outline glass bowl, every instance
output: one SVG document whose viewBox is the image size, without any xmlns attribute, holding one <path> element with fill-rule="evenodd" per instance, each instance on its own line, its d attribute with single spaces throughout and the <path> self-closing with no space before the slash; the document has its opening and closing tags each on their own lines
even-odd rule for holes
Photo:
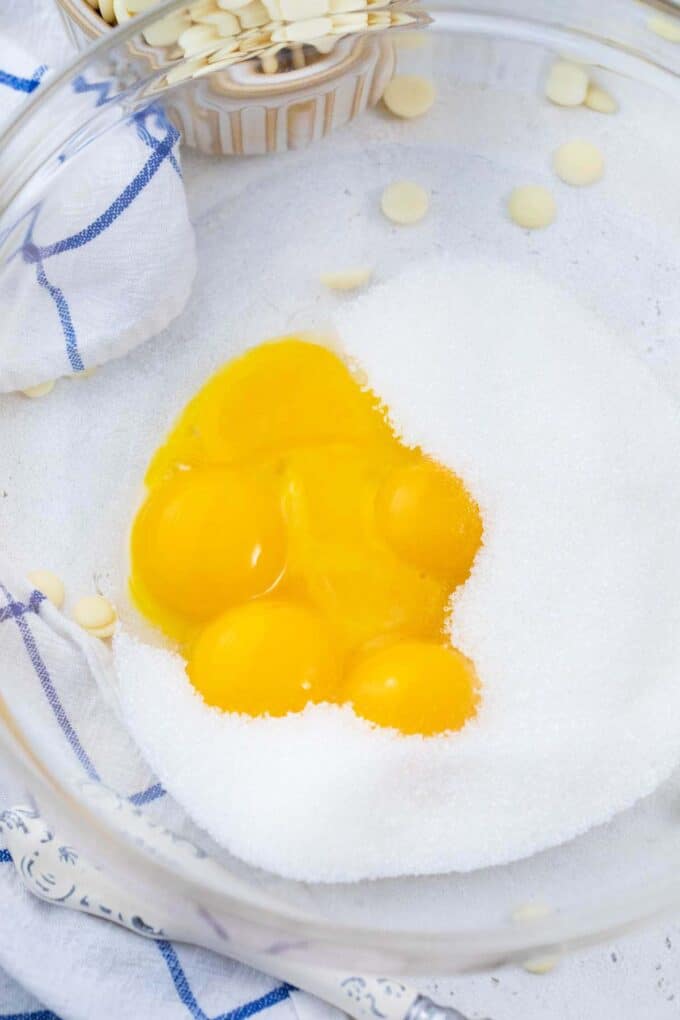
<svg viewBox="0 0 680 1020">
<path fill-rule="evenodd" d="M 3 544 L 17 565 L 51 562 L 77 589 L 97 575 L 117 601 L 122 619 L 135 625 L 125 590 L 125 533 L 145 463 L 176 413 L 214 367 L 255 341 L 296 329 L 317 329 L 330 319 L 337 296 L 319 294 L 318 270 L 370 262 L 384 278 L 404 264 L 442 250 L 499 257 L 524 267 L 539 264 L 631 338 L 635 350 L 672 386 L 680 333 L 680 49 L 649 28 L 656 8 L 617 0 L 599 5 L 531 0 L 438 0 L 427 7 L 428 26 L 388 28 L 399 70 L 430 75 L 437 81 L 438 99 L 429 115 L 416 121 L 399 121 L 377 106 L 308 148 L 255 159 L 220 159 L 185 150 L 183 171 L 197 242 L 199 268 L 188 307 L 165 331 L 80 386 L 61 384 L 48 400 L 29 402 L 5 395 L 3 412 L 22 436 L 21 444 L 4 443 L 3 465 L 22 499 L 2 509 Z M 280 970 L 306 966 L 404 974 L 452 973 L 611 936 L 680 904 L 680 771 L 635 807 L 570 842 L 511 864 L 460 874 L 319 886 L 284 880 L 248 867 L 214 845 L 175 806 L 137 803 L 75 772 L 71 756 L 58 761 L 20 720 L 21 689 L 7 676 L 0 701 L 1 750 L 14 772 L 16 801 L 26 799 L 142 903 L 171 920 L 176 936 Z M 11 271 L 20 223 L 36 203 L 63 202 L 84 152 L 110 144 L 138 109 L 156 100 L 177 100 L 186 68 L 176 54 L 162 67 L 140 66 L 133 53 L 158 15 L 152 11 L 113 30 L 40 90 L 0 139 L 0 273 Z M 550 104 L 544 96 L 545 78 L 556 56 L 581 62 L 620 105 L 615 116 Z M 559 143 L 583 135 L 602 147 L 607 159 L 606 187 L 579 190 L 560 185 L 550 171 L 550 154 Z M 431 213 L 418 228 L 400 230 L 385 223 L 378 210 L 380 190 L 394 177 L 420 180 L 432 191 Z M 504 207 L 509 189 L 521 183 L 547 184 L 558 197 L 558 222 L 545 232 L 523 232 L 509 222 Z M 72 84 L 81 77 L 108 80 L 106 98 L 97 106 L 79 103 Z M 65 419 L 87 423 L 88 440 L 49 442 Z M 535 900 L 548 904 L 551 913 L 518 923 L 517 909 Z M 73 458 L 92 484 L 74 484 Z M 59 505 L 59 528 L 41 525 Z M 159 828 L 159 818 L 172 819 L 173 838 Z M 659 4 L 671 16 L 675 5 Z"/>
</svg>

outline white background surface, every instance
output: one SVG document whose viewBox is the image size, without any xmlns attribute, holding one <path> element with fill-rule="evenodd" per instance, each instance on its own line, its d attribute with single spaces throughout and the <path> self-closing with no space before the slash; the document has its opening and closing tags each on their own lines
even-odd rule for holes
<svg viewBox="0 0 680 1020">
<path fill-rule="evenodd" d="M 472 1020 L 487 1018 L 494 1020 L 676 1020 L 680 1015 L 680 923 L 666 923 L 608 945 L 565 957 L 548 975 L 536 976 L 514 967 L 508 967 L 482 975 L 448 981 L 432 981 L 422 988 L 437 1001 L 455 1006 Z"/>
<path fill-rule="evenodd" d="M 453 980 L 421 982 L 422 989 L 444 1005 L 454 1005 L 472 1018 L 491 1017 L 495 1020 L 611 1020 L 667 1020 L 680 1017 L 680 922 L 667 921 L 644 932 L 631 935 L 611 945 L 596 947 L 565 958 L 546 976 L 534 976 L 517 967 L 507 967 L 487 974 Z M 70 51 L 51 0 L 5 0 L 0 6 L 0 30 L 9 29 L 28 44 L 39 39 L 39 59 L 57 65 Z"/>
</svg>

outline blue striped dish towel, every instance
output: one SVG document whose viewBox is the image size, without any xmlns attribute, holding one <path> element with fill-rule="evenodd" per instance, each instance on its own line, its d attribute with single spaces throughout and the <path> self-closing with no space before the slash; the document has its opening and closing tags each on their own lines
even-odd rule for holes
<svg viewBox="0 0 680 1020">
<path fill-rule="evenodd" d="M 340 1020 L 339 1011 L 286 984 L 208 951 L 175 942 L 169 932 L 154 928 L 154 937 L 145 938 L 110 921 L 111 910 L 103 899 L 89 904 L 97 916 L 77 911 L 82 890 L 78 888 L 78 847 L 60 845 L 58 819 L 44 817 L 45 831 L 39 845 L 24 855 L 16 832 L 32 814 L 23 781 L 0 749 L 0 1020 L 246 1020 L 259 1015 L 265 1020 Z M 0 553 L 0 670 L 3 702 L 53 773 L 111 787 L 151 820 L 192 839 L 197 836 L 181 810 L 152 775 L 96 681 L 111 653 L 102 643 L 84 633 L 26 583 Z M 62 875 L 43 861 L 52 845 L 63 862 Z M 154 923 L 152 903 L 139 904 L 139 911 Z"/>
<path fill-rule="evenodd" d="M 195 274 L 195 247 L 179 162 L 179 135 L 158 106 L 151 106 L 83 150 L 61 153 L 62 166 L 47 190 L 38 190 L 35 198 L 0 212 L 0 393 L 23 389 L 65 375 L 77 373 L 124 354 L 163 329 L 184 309 Z M 0 35 L 0 131 L 44 85 L 51 72 L 6 35 Z M 105 106 L 110 86 L 86 72 L 72 80 L 66 101 L 90 118 L 95 108 Z M 40 133 L 39 114 L 29 130 Z"/>
</svg>

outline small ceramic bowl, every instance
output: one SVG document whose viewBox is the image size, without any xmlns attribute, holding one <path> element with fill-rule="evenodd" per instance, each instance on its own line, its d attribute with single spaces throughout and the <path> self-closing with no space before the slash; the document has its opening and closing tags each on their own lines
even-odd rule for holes
<svg viewBox="0 0 680 1020">
<path fill-rule="evenodd" d="M 351 35 L 339 35 L 321 45 L 300 41 L 270 49 L 267 56 L 229 64 L 229 58 L 220 62 L 220 69 L 207 74 L 214 58 L 199 54 L 178 65 L 170 73 L 187 80 L 182 88 L 173 90 L 165 97 L 165 108 L 189 146 L 212 155 L 256 155 L 302 148 L 345 124 L 379 100 L 395 69 L 395 55 L 392 41 L 383 31 Z M 75 44 L 82 48 L 114 28 L 88 0 L 58 0 Z M 128 46 L 133 63 L 145 65 L 146 74 L 167 66 L 169 61 L 183 55 L 179 45 L 152 45 L 139 34 Z"/>
</svg>

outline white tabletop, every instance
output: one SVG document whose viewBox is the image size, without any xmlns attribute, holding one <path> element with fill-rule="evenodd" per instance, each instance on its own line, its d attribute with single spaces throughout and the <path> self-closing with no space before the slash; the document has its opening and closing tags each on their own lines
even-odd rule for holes
<svg viewBox="0 0 680 1020">
<path fill-rule="evenodd" d="M 487 1018 L 494 1020 L 676 1020 L 680 1015 L 680 922 L 667 922 L 625 937 L 613 944 L 600 946 L 565 956 L 550 973 L 541 976 L 530 974 L 517 967 L 509 966 L 480 975 L 421 983 L 422 990 L 443 1005 L 453 1005 L 472 1020 Z"/>
</svg>

